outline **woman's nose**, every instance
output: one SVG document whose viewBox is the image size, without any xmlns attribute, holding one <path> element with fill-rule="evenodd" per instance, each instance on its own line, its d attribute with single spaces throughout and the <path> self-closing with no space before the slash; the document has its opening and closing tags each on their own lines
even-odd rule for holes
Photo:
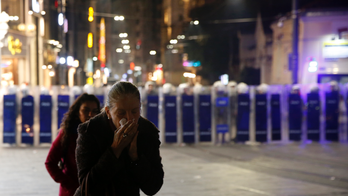
<svg viewBox="0 0 348 196">
<path fill-rule="evenodd" d="M 131 112 L 127 112 L 127 121 L 132 120 L 133 120 L 133 116 Z"/>
</svg>

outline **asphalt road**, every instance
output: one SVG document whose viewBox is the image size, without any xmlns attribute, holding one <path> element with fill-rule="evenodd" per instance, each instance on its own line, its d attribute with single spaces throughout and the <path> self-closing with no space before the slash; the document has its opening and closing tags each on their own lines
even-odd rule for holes
<svg viewBox="0 0 348 196">
<path fill-rule="evenodd" d="M 161 152 L 165 173 L 164 185 L 157 195 L 170 196 L 186 195 L 191 196 L 205 196 L 215 195 L 224 196 L 234 195 L 251 196 L 255 195 L 284 196 L 315 196 L 348 195 L 348 143 L 314 143 L 310 144 L 296 143 L 278 143 L 253 146 L 241 144 L 228 144 L 220 146 L 213 146 L 209 144 L 187 145 L 162 145 Z M 58 195 L 58 184 L 51 179 L 45 168 L 44 163 L 49 147 L 0 147 L 0 196 L 43 196 Z"/>
</svg>

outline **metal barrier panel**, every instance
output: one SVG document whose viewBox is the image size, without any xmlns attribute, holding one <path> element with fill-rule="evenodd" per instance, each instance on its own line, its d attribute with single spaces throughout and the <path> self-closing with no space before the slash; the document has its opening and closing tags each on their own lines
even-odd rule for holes
<svg viewBox="0 0 348 196">
<path fill-rule="evenodd" d="M 326 113 L 326 123 L 325 136 L 326 140 L 331 141 L 339 141 L 338 122 L 339 110 L 338 112 L 339 106 L 339 95 L 338 91 L 334 91 L 332 92 L 327 92 L 325 97 Z"/>
<path fill-rule="evenodd" d="M 289 140 L 295 141 L 299 141 L 301 140 L 302 128 L 302 100 L 299 94 L 289 94 Z"/>
<path fill-rule="evenodd" d="M 69 95 L 58 95 L 58 122 L 57 126 L 58 124 L 58 129 L 59 129 L 61 124 L 64 117 L 64 115 L 67 111 L 68 112 L 70 106 L 69 101 Z"/>
<path fill-rule="evenodd" d="M 267 94 L 256 94 L 255 97 L 255 137 L 257 142 L 266 142 L 267 140 L 267 135 L 268 121 L 267 116 L 268 118 L 267 109 Z"/>
<path fill-rule="evenodd" d="M 281 140 L 281 115 L 280 98 L 280 94 L 272 94 L 271 97 L 271 124 L 272 128 L 271 135 L 271 139 L 274 141 Z"/>
<path fill-rule="evenodd" d="M 100 107 L 103 108 L 104 106 L 104 95 L 96 95 L 96 96 L 100 102 Z"/>
<path fill-rule="evenodd" d="M 51 142 L 52 132 L 52 96 L 48 95 L 40 95 L 40 139 L 39 138 L 40 143 L 49 143 Z"/>
<path fill-rule="evenodd" d="M 182 118 L 183 142 L 186 143 L 194 143 L 195 141 L 195 127 L 194 108 L 194 96 L 190 95 L 182 95 Z"/>
<path fill-rule="evenodd" d="M 211 95 L 199 95 L 199 140 L 203 142 L 211 141 L 212 140 L 211 131 L 211 120 L 212 122 L 211 115 Z"/>
<path fill-rule="evenodd" d="M 224 134 L 229 132 L 228 119 L 228 114 L 229 98 L 227 97 L 217 97 L 215 102 L 216 114 L 216 132 Z"/>
<path fill-rule="evenodd" d="M 28 95 L 28 96 L 22 98 L 21 105 L 22 126 L 22 134 L 21 132 L 22 139 L 22 143 L 29 144 L 33 144 L 34 130 L 33 131 L 34 117 L 34 100 L 33 96 Z"/>
<path fill-rule="evenodd" d="M 165 142 L 170 143 L 176 143 L 177 141 L 177 107 L 176 109 L 177 101 L 176 96 L 173 96 L 167 95 L 165 96 L 164 97 L 164 106 L 165 126 Z"/>
<path fill-rule="evenodd" d="M 156 127 L 158 127 L 158 123 L 159 105 L 159 97 L 156 95 L 148 95 L 147 98 L 147 110 L 146 112 L 147 116 L 146 116 L 148 120 L 155 124 Z"/>
<path fill-rule="evenodd" d="M 237 132 L 236 137 L 238 142 L 244 142 L 249 140 L 249 130 L 250 110 L 250 99 L 249 94 L 239 94 L 238 97 L 238 102 L 237 111 L 238 109 L 237 118 Z"/>
<path fill-rule="evenodd" d="M 307 138 L 308 140 L 319 141 L 320 139 L 320 98 L 318 93 L 308 93 L 307 96 Z"/>
<path fill-rule="evenodd" d="M 15 133 L 16 127 L 17 110 L 16 103 L 16 95 L 14 94 L 10 94 L 12 95 L 4 95 L 3 104 L 3 112 L 4 110 L 3 117 L 3 131 L 4 129 L 3 136 L 3 143 L 8 143 L 12 144 L 16 143 L 16 131 Z"/>
</svg>

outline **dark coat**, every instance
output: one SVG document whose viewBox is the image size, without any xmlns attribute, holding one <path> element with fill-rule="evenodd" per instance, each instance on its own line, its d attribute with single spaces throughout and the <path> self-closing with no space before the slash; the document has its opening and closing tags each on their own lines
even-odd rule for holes
<svg viewBox="0 0 348 196">
<path fill-rule="evenodd" d="M 128 154 L 127 148 L 125 148 L 119 158 L 115 156 L 111 148 L 114 136 L 114 131 L 113 126 L 107 118 L 107 115 L 103 112 L 84 124 L 81 124 L 78 129 L 79 133 L 76 150 L 76 157 L 80 187 L 76 191 L 75 195 L 80 196 L 82 191 L 86 188 L 82 186 L 88 174 L 87 186 L 89 195 L 105 195 L 138 196 L 140 188 L 146 195 L 154 195 L 159 191 L 163 183 L 164 174 L 159 149 L 160 144 L 159 137 L 159 132 L 155 125 L 146 119 L 140 117 L 139 121 L 137 145 L 139 160 L 136 162 L 132 162 Z"/>
<path fill-rule="evenodd" d="M 77 127 L 80 121 L 74 123 L 68 131 L 70 135 L 69 134 L 68 141 L 68 149 L 64 152 L 61 142 L 63 134 L 61 129 L 57 137 L 53 143 L 50 149 L 47 157 L 45 163 L 46 168 L 53 180 L 60 184 L 59 196 L 72 196 L 75 192 L 79 185 L 77 174 L 77 168 L 75 158 L 75 153 L 77 134 Z M 64 169 L 59 169 L 58 164 L 59 161 L 63 160 L 64 156 Z"/>
</svg>

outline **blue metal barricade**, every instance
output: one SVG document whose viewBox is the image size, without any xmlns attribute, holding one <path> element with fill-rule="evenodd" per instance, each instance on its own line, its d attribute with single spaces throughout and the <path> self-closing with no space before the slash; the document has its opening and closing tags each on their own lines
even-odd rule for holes
<svg viewBox="0 0 348 196">
<path fill-rule="evenodd" d="M 273 141 L 281 140 L 281 113 L 280 94 L 272 94 L 271 97 L 271 121 L 272 127 L 271 136 Z"/>
<path fill-rule="evenodd" d="M 165 142 L 170 143 L 176 143 L 177 141 L 177 107 L 176 96 L 175 96 L 168 95 L 164 96 L 164 109 L 165 129 Z"/>
<path fill-rule="evenodd" d="M 40 140 L 39 138 L 40 143 L 49 143 L 51 142 L 52 130 L 52 96 L 48 95 L 40 95 Z"/>
<path fill-rule="evenodd" d="M 182 118 L 183 142 L 186 143 L 194 143 L 195 141 L 195 132 L 194 109 L 194 96 L 190 95 L 182 95 Z"/>
<path fill-rule="evenodd" d="M 338 123 L 339 112 L 338 108 L 339 104 L 339 95 L 338 91 L 335 91 L 331 92 L 327 92 L 325 98 L 326 99 L 325 103 L 326 119 L 326 123 L 325 136 L 326 140 L 331 141 L 337 141 L 339 140 Z"/>
<path fill-rule="evenodd" d="M 104 106 L 104 95 L 96 95 L 96 96 L 98 99 L 100 103 L 100 107 L 103 108 Z"/>
<path fill-rule="evenodd" d="M 147 98 L 147 107 L 146 116 L 148 120 L 155 124 L 156 127 L 158 127 L 158 121 L 159 107 L 158 109 L 159 103 L 159 97 L 156 95 L 148 95 Z"/>
<path fill-rule="evenodd" d="M 217 97 L 215 101 L 215 107 L 216 129 L 217 134 L 222 134 L 222 141 L 220 142 L 224 143 L 224 138 L 225 140 L 224 134 L 229 132 L 228 117 L 229 98 L 227 97 Z"/>
<path fill-rule="evenodd" d="M 267 136 L 268 120 L 267 115 L 268 117 L 267 106 L 267 94 L 256 94 L 255 97 L 255 138 L 257 142 L 266 142 L 267 140 Z"/>
<path fill-rule="evenodd" d="M 16 103 L 16 95 L 14 94 L 10 94 L 12 95 L 4 95 L 3 104 L 3 124 L 4 128 L 3 137 L 3 143 L 9 143 L 11 144 L 16 143 L 16 131 L 15 133 L 16 127 L 16 121 L 17 115 L 16 108 L 17 110 Z"/>
<path fill-rule="evenodd" d="M 33 144 L 34 130 L 33 131 L 34 117 L 34 100 L 33 96 L 28 95 L 28 96 L 22 98 L 21 105 L 22 126 L 22 135 L 21 133 L 22 139 L 22 143 L 29 144 Z"/>
<path fill-rule="evenodd" d="M 211 120 L 212 122 L 211 115 L 211 95 L 199 95 L 199 119 L 199 136 L 200 141 L 204 142 L 211 141 L 212 138 L 211 133 Z"/>
<path fill-rule="evenodd" d="M 320 97 L 318 93 L 308 93 L 307 96 L 307 138 L 308 140 L 319 141 L 320 139 Z"/>
<path fill-rule="evenodd" d="M 289 140 L 295 141 L 299 141 L 301 140 L 302 128 L 302 100 L 299 94 L 289 94 Z"/>
<path fill-rule="evenodd" d="M 69 101 L 69 95 L 58 95 L 58 129 L 59 129 L 61 124 L 64 117 L 64 115 L 67 111 L 68 112 L 70 106 Z"/>
<path fill-rule="evenodd" d="M 236 138 L 238 142 L 244 142 L 249 140 L 249 125 L 250 115 L 249 117 L 250 109 L 250 99 L 249 94 L 239 94 L 238 97 L 238 102 L 237 111 L 238 109 L 237 118 L 237 131 Z"/>
</svg>

